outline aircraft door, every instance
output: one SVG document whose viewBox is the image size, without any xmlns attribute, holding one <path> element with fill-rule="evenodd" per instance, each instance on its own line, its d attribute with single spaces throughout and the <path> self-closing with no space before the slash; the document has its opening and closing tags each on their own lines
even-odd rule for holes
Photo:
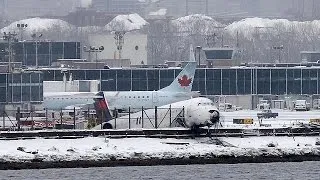
<svg viewBox="0 0 320 180">
<path fill-rule="evenodd" d="M 158 92 L 152 92 L 152 102 L 154 103 L 158 103 L 159 99 L 158 94 Z"/>
</svg>

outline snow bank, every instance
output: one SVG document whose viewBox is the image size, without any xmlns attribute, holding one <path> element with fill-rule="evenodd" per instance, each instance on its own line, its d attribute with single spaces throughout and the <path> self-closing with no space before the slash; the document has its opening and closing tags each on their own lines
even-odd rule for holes
<svg viewBox="0 0 320 180">
<path fill-rule="evenodd" d="M 234 146 L 226 147 L 214 144 L 204 138 L 200 139 L 153 139 L 143 138 L 121 139 L 111 139 L 100 137 L 88 137 L 88 138 L 68 140 L 64 139 L 44 139 L 5 141 L 0 141 L 1 145 L 0 150 L 0 162 L 4 163 L 43 162 L 65 162 L 88 161 L 92 162 L 103 161 L 113 161 L 134 160 L 141 161 L 158 159 L 157 160 L 183 159 L 198 158 L 206 159 L 215 158 L 215 160 L 223 162 L 223 158 L 230 157 L 236 158 L 241 157 L 248 157 L 253 158 L 261 156 L 268 157 L 299 156 L 320 156 L 320 146 L 316 145 L 317 137 L 263 137 L 241 138 L 221 138 L 221 140 Z M 277 145 L 276 147 L 268 147 L 270 141 Z M 220 161 L 219 157 L 223 157 Z"/>
<path fill-rule="evenodd" d="M 108 31 L 126 31 L 137 30 L 141 29 L 146 25 L 149 23 L 142 18 L 142 17 L 135 13 L 134 14 L 124 15 L 120 15 L 116 16 L 113 20 L 106 25 L 105 28 Z"/>
</svg>

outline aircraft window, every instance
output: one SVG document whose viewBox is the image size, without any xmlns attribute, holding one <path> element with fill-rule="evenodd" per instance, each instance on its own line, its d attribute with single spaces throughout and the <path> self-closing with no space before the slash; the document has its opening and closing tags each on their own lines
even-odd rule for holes
<svg viewBox="0 0 320 180">
<path fill-rule="evenodd" d="M 135 96 L 132 97 L 135 98 Z"/>
<path fill-rule="evenodd" d="M 131 98 L 131 96 L 128 97 Z"/>
<path fill-rule="evenodd" d="M 149 96 L 146 97 L 149 98 Z"/>
<path fill-rule="evenodd" d="M 144 96 L 141 97 L 144 98 Z"/>
<path fill-rule="evenodd" d="M 140 98 L 140 96 L 137 97 Z"/>
</svg>

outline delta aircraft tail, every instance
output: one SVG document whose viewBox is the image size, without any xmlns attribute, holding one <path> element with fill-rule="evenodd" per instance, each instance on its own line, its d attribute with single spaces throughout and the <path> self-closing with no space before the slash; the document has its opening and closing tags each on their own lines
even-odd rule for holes
<svg viewBox="0 0 320 180">
<path fill-rule="evenodd" d="M 109 108 L 108 104 L 104 96 L 103 92 L 99 92 L 95 95 L 99 97 L 94 98 L 94 105 L 96 112 L 97 119 L 101 121 L 103 124 L 103 122 L 107 122 L 113 119 L 112 118 Z"/>
<path fill-rule="evenodd" d="M 193 46 L 192 48 L 192 44 L 190 47 L 190 60 L 186 66 L 184 68 L 178 75 L 170 85 L 159 90 L 160 91 L 180 92 L 191 92 L 193 81 L 194 83 L 194 77 L 197 64 L 195 60 Z"/>
</svg>

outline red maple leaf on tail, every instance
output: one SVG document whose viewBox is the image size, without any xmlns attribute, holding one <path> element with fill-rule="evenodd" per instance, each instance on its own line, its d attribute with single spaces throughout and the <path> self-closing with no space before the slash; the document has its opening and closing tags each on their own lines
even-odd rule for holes
<svg viewBox="0 0 320 180">
<path fill-rule="evenodd" d="M 188 76 L 187 75 L 183 75 L 182 77 L 178 79 L 179 84 L 183 87 L 186 87 L 190 85 L 192 81 L 192 78 L 188 78 Z"/>
</svg>

